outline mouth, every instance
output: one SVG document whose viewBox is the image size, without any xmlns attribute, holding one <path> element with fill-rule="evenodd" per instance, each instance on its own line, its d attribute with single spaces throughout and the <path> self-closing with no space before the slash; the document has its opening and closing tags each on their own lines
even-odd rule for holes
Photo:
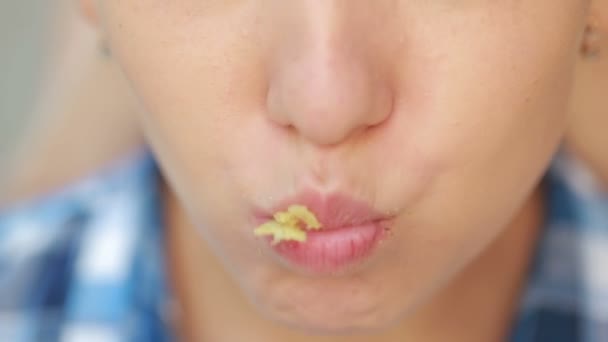
<svg viewBox="0 0 608 342">
<path fill-rule="evenodd" d="M 306 230 L 306 241 L 282 241 L 275 244 L 269 236 L 259 240 L 263 243 L 270 246 L 274 253 L 289 264 L 310 274 L 332 274 L 339 273 L 362 263 L 372 255 L 381 240 L 387 237 L 392 220 L 392 216 L 384 214 L 364 202 L 339 193 L 323 195 L 313 191 L 306 191 L 297 195 L 283 200 L 267 210 L 258 210 L 254 215 L 256 225 L 273 220 L 273 213 L 287 210 L 289 206 L 296 204 L 305 206 L 313 213 L 321 224 L 321 228 L 317 230 Z"/>
</svg>

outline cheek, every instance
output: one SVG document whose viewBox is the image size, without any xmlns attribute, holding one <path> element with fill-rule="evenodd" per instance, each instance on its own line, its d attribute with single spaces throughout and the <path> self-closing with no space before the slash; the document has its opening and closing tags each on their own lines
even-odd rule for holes
<svg viewBox="0 0 608 342">
<path fill-rule="evenodd" d="M 569 97 L 582 17 L 573 20 L 571 14 L 580 12 L 580 5 L 573 4 L 564 9 L 546 10 L 546 3 L 536 5 L 525 13 L 503 13 L 509 9 L 496 5 L 495 11 L 488 11 L 476 17 L 471 13 L 461 16 L 453 14 L 437 21 L 445 24 L 435 26 L 432 40 L 426 39 L 430 34 L 425 24 L 412 18 L 412 33 L 403 55 L 407 57 L 399 68 L 400 79 L 399 94 L 394 125 L 388 129 L 381 142 L 384 146 L 399 146 L 389 160 L 396 160 L 394 167 L 401 171 L 400 177 L 413 170 L 432 175 L 433 180 L 456 182 L 458 177 L 464 183 L 485 185 L 484 180 L 502 182 L 498 177 L 506 176 L 507 186 L 530 183 L 521 178 L 536 178 L 564 130 L 567 104 Z"/>
<path fill-rule="evenodd" d="M 412 265 L 420 265 L 419 278 L 428 280 L 448 270 L 456 270 L 482 250 L 506 227 L 542 175 L 562 136 L 578 43 L 578 28 L 583 20 L 575 20 L 562 8 L 539 19 L 527 18 L 514 25 L 506 15 L 492 17 L 491 24 L 474 26 L 453 17 L 438 21 L 448 23 L 439 31 L 433 32 L 434 40 L 425 40 L 423 35 L 414 33 L 405 61 L 401 67 L 401 95 L 394 121 L 378 141 L 375 155 L 391 164 L 377 187 L 394 190 L 389 193 L 407 208 L 395 237 L 400 241 L 401 250 L 394 253 Z M 570 13 L 576 13 L 577 8 L 569 8 Z"/>
<path fill-rule="evenodd" d="M 452 14 L 432 33 L 433 39 L 422 33 L 424 25 L 420 23 L 420 32 L 414 31 L 410 40 L 412 45 L 401 71 L 404 93 L 400 98 L 402 109 L 400 130 L 408 130 L 409 145 L 423 146 L 424 153 L 444 164 L 460 164 L 479 159 L 470 157 L 490 156 L 496 157 L 505 150 L 505 146 L 515 144 L 517 148 L 508 148 L 518 154 L 522 144 L 537 146 L 536 142 L 563 129 L 564 108 L 569 95 L 580 21 L 571 19 L 571 13 L 563 9 L 548 10 L 543 3 L 514 13 L 507 5 L 498 5 L 475 17 L 475 13 Z M 576 13 L 577 8 L 571 4 L 570 12 Z"/>
<path fill-rule="evenodd" d="M 398 98 L 391 124 L 379 136 L 370 154 L 375 155 L 379 165 L 387 165 L 387 171 L 379 181 L 379 188 L 394 189 L 396 184 L 401 185 L 393 194 L 392 203 L 404 203 L 410 208 L 415 202 L 419 207 L 450 210 L 465 197 L 470 201 L 469 207 L 485 212 L 485 206 L 512 208 L 543 170 L 563 132 L 577 43 L 579 22 L 567 17 L 565 13 L 548 13 L 542 26 L 555 33 L 551 35 L 538 29 L 539 21 L 529 17 L 516 25 L 505 14 L 485 19 L 453 16 L 439 20 L 444 26 L 437 25 L 431 35 L 437 39 L 429 40 L 424 23 L 416 23 L 416 18 L 410 18 L 413 30 L 399 67 Z M 446 198 L 423 204 L 419 200 L 434 196 Z M 466 215 L 480 216 L 465 209 L 455 217 Z M 504 198 L 504 202 L 488 202 L 489 197 Z M 469 21 L 480 23 L 492 22 L 492 25 L 471 25 Z"/>
<path fill-rule="evenodd" d="M 259 154 L 259 144 L 253 143 L 263 134 L 250 131 L 260 114 L 265 86 L 263 79 L 264 69 L 261 65 L 259 44 L 248 39 L 248 29 L 254 26 L 254 17 L 245 14 L 248 9 L 230 10 L 219 5 L 205 6 L 201 2 L 187 1 L 172 3 L 154 1 L 148 4 L 137 1 L 108 1 L 105 9 L 107 30 L 111 41 L 114 58 L 120 63 L 143 107 L 139 115 L 148 140 L 176 189 L 190 199 L 187 204 L 201 208 L 213 208 L 222 203 L 239 203 L 241 194 L 246 190 L 230 181 L 241 170 L 252 170 L 248 167 L 255 161 L 264 163 L 267 159 Z M 203 17 L 195 15 L 203 8 L 208 13 Z M 240 27 L 236 35 L 234 27 Z"/>
<path fill-rule="evenodd" d="M 176 4 L 159 1 L 143 4 L 148 1 L 108 1 L 106 25 L 114 56 L 123 69 L 144 106 L 141 119 L 168 143 L 179 145 L 179 152 L 186 146 L 191 149 L 197 146 L 207 148 L 211 154 L 220 138 L 239 139 L 240 127 L 239 121 L 247 120 L 247 116 L 257 115 L 256 110 L 262 103 L 265 86 L 263 78 L 264 72 L 259 46 L 248 37 L 248 29 L 255 25 L 253 17 L 245 9 L 238 11 L 218 10 L 219 5 L 203 4 L 199 1 L 180 1 Z M 203 16 L 197 13 L 204 10 L 212 12 Z M 240 32 L 235 32 L 234 27 L 240 27 Z"/>
</svg>

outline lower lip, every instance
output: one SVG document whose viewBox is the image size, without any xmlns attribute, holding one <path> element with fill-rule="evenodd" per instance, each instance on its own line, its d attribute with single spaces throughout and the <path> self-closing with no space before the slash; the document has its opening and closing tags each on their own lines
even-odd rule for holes
<svg viewBox="0 0 608 342">
<path fill-rule="evenodd" d="M 302 269 L 308 273 L 317 274 L 333 274 L 341 272 L 361 263 L 370 256 L 384 235 L 385 229 L 383 222 L 370 222 L 361 225 L 307 232 L 307 242 L 285 241 L 273 246 L 274 250 L 282 257 L 295 266 Z M 267 242 L 270 243 L 270 237 Z"/>
</svg>

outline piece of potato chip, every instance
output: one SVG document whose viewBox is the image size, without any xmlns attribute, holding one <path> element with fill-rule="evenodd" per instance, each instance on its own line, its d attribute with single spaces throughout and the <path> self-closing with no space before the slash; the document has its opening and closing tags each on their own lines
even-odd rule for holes
<svg viewBox="0 0 608 342">
<path fill-rule="evenodd" d="M 275 221 L 281 224 L 289 226 L 297 226 L 299 220 L 296 216 L 288 212 L 285 212 L 282 211 L 275 213 L 273 217 L 274 217 Z"/>
<path fill-rule="evenodd" d="M 306 225 L 306 229 L 313 229 L 317 230 L 321 228 L 321 226 L 315 215 L 304 206 L 302 205 L 291 205 L 287 211 L 279 211 L 273 215 L 274 220 L 266 222 L 254 230 L 254 235 L 259 236 L 272 236 L 273 238 L 272 244 L 275 245 L 282 241 L 294 241 L 305 242 L 308 234 L 298 226 L 301 221 Z"/>
<path fill-rule="evenodd" d="M 314 214 L 306 206 L 300 205 L 291 205 L 288 209 L 288 213 L 293 215 L 305 223 L 308 229 L 317 230 L 321 228 L 321 225 Z"/>
<path fill-rule="evenodd" d="M 306 242 L 306 234 L 307 233 L 295 226 L 289 226 L 281 224 L 275 221 L 269 221 L 256 228 L 254 232 L 255 236 L 272 236 L 273 238 L 272 244 L 275 245 L 282 241 L 289 241 L 289 240 L 301 242 Z"/>
</svg>

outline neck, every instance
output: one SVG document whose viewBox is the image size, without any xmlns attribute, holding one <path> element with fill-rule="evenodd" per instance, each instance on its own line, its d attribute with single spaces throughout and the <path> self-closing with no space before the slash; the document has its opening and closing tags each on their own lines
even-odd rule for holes
<svg viewBox="0 0 608 342">
<path fill-rule="evenodd" d="M 503 340 L 509 330 L 512 317 L 515 311 L 521 287 L 525 280 L 528 266 L 535 244 L 537 233 L 542 225 L 543 203 L 541 191 L 537 189 L 502 235 L 484 252 L 417 313 L 400 324 L 376 336 L 345 337 L 335 336 L 311 337 L 278 325 L 261 317 L 247 301 L 189 222 L 180 204 L 172 193 L 167 192 L 166 203 L 168 234 L 168 254 L 171 280 L 181 311 L 177 329 L 186 340 L 199 341 L 311 341 L 320 342 L 361 341 L 447 341 L 494 341 Z M 247 327 L 238 330 L 234 326 Z M 462 313 L 466 307 L 466 316 Z"/>
<path fill-rule="evenodd" d="M 604 55 L 599 58 L 590 61 L 580 60 L 576 68 L 576 81 L 571 102 L 568 129 L 566 136 L 566 146 L 587 163 L 595 173 L 599 179 L 603 180 L 604 184 L 608 184 L 608 145 L 608 136 L 605 132 L 605 128 L 608 127 L 608 114 L 605 91 L 608 87 L 608 58 Z M 603 50 L 608 52 L 608 46 L 603 46 Z"/>
</svg>

